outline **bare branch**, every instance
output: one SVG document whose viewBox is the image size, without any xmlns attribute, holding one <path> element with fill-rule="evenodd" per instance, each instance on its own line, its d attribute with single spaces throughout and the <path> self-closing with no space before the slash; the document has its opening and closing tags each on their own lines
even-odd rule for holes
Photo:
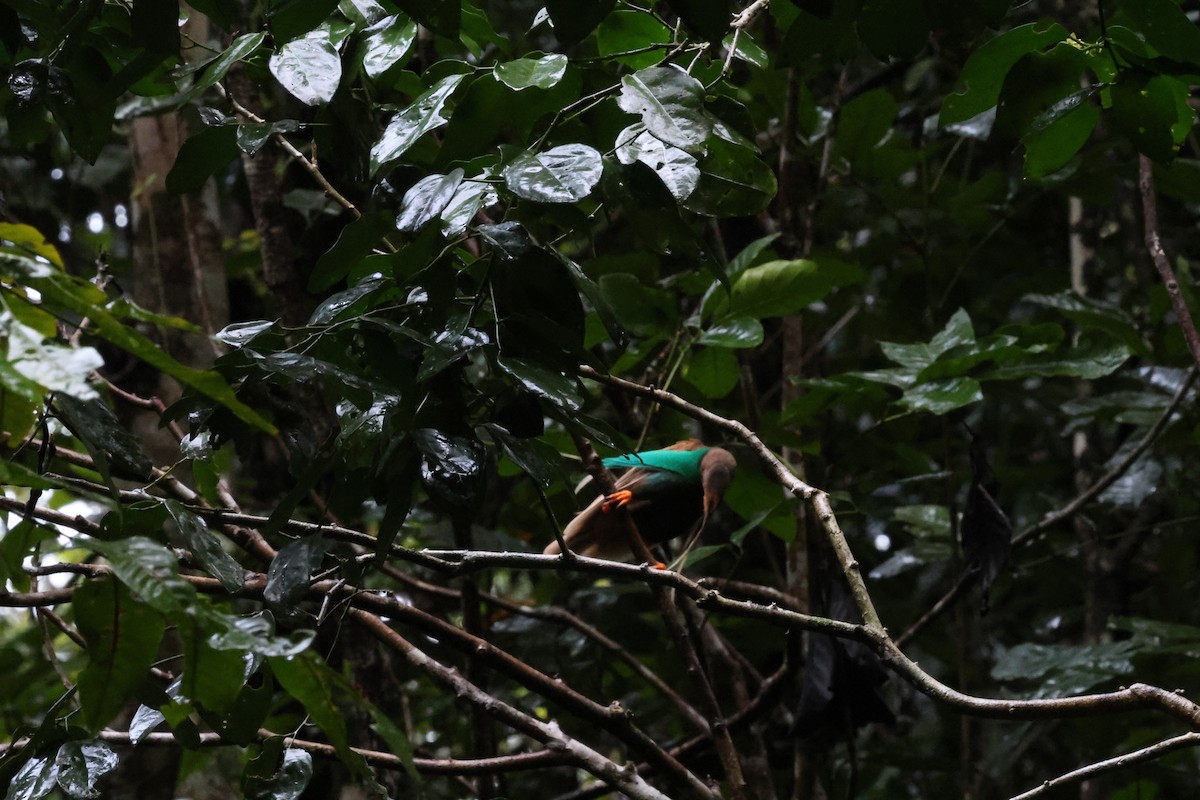
<svg viewBox="0 0 1200 800">
<path fill-rule="evenodd" d="M 1153 745 L 1119 756 L 1093 763 L 1046 781 L 1042 785 L 1018 795 L 1013 796 L 1010 800 L 1030 800 L 1048 793 L 1054 789 L 1082 781 L 1101 774 L 1155 759 L 1179 749 L 1200 746 L 1200 733 L 1190 732 L 1158 742 Z"/>
<path fill-rule="evenodd" d="M 1156 198 L 1151 160 L 1145 155 L 1139 155 L 1139 186 L 1142 200 L 1146 247 L 1162 279 L 1189 350 L 1196 365 L 1200 368 L 1200 335 L 1182 294 L 1174 271 L 1162 245 L 1158 227 Z"/>
</svg>

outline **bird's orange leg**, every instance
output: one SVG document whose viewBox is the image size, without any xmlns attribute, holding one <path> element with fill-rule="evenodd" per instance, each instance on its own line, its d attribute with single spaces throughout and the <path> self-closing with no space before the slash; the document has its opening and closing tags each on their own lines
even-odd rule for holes
<svg viewBox="0 0 1200 800">
<path fill-rule="evenodd" d="M 602 511 L 606 512 L 610 512 L 627 504 L 633 499 L 633 493 L 629 490 L 620 490 L 606 496 L 604 501 L 601 506 Z"/>
</svg>

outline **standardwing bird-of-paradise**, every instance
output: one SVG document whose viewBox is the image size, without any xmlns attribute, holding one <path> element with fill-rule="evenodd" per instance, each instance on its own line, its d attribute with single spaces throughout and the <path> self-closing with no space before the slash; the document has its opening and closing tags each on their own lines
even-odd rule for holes
<svg viewBox="0 0 1200 800">
<path fill-rule="evenodd" d="M 690 536 L 680 560 L 687 554 L 722 498 L 731 481 L 737 462 L 726 449 L 706 446 L 696 439 L 687 439 L 665 448 L 604 459 L 606 468 L 626 470 L 615 483 L 616 492 L 598 497 L 566 526 L 562 536 L 569 549 L 579 555 L 617 560 L 627 559 L 631 554 L 629 531 L 622 514 L 613 513 L 621 506 L 627 507 L 642 537 L 649 546 L 685 535 Z M 557 540 L 545 547 L 544 554 L 557 554 L 561 552 Z"/>
</svg>

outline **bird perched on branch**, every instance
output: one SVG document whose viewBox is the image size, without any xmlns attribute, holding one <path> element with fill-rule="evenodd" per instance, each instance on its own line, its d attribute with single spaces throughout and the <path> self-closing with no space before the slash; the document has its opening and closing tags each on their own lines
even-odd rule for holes
<svg viewBox="0 0 1200 800">
<path fill-rule="evenodd" d="M 617 509 L 626 505 L 644 541 L 651 546 L 687 534 L 689 539 L 683 551 L 686 556 L 729 486 L 736 464 L 734 457 L 722 448 L 705 446 L 697 439 L 686 439 L 666 448 L 604 459 L 606 468 L 626 470 L 616 482 L 614 493 L 598 497 L 566 526 L 563 537 L 569 549 L 579 555 L 619 560 L 628 558 L 632 551 L 628 526 Z M 544 554 L 559 554 L 560 549 L 556 540 L 545 548 Z"/>
</svg>

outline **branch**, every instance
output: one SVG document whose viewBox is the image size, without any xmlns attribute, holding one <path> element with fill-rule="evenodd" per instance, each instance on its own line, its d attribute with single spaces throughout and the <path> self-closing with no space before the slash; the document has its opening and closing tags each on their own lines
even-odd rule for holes
<svg viewBox="0 0 1200 800">
<path fill-rule="evenodd" d="M 424 671 L 459 697 L 483 708 L 497 720 L 547 746 L 550 751 L 559 753 L 604 781 L 614 789 L 638 800 L 667 800 L 666 796 L 642 780 L 635 770 L 619 766 L 599 753 L 567 735 L 554 723 L 545 723 L 530 716 L 479 689 L 454 670 L 432 658 L 402 637 L 376 616 L 360 609 L 350 609 L 350 615 L 378 640 L 401 654 L 414 666 Z"/>
<path fill-rule="evenodd" d="M 1104 773 L 1158 758 L 1181 748 L 1200 746 L 1200 733 L 1189 732 L 1123 755 L 1090 764 L 1047 781 L 1035 788 L 1015 796 L 1010 800 L 1028 800 L 1045 794 L 1056 788 L 1079 782 Z"/>
<path fill-rule="evenodd" d="M 1200 367 L 1200 337 L 1190 312 L 1182 295 L 1178 281 L 1161 242 L 1158 227 L 1156 199 L 1151 161 L 1146 155 L 1139 155 L 1139 186 L 1141 194 L 1145 232 L 1144 240 L 1148 251 L 1162 279 L 1170 299 L 1189 350 L 1196 365 Z"/>
</svg>

